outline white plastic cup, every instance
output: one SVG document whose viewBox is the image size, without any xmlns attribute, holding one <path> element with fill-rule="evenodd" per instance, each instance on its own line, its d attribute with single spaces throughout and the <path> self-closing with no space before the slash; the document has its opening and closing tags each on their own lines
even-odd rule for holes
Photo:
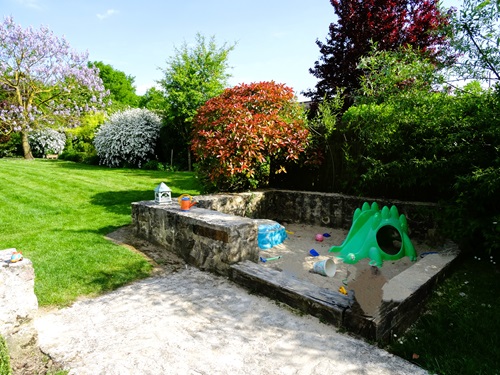
<svg viewBox="0 0 500 375">
<path fill-rule="evenodd" d="M 313 267 L 313 271 L 321 275 L 329 277 L 333 277 L 335 275 L 336 271 L 336 264 L 330 259 L 325 259 L 327 260 L 322 260 L 314 263 Z"/>
</svg>

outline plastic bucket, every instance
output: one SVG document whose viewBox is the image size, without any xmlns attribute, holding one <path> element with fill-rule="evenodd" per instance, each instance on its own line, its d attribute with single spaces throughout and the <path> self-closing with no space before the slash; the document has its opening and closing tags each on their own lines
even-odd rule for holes
<svg viewBox="0 0 500 375">
<path fill-rule="evenodd" d="M 322 260 L 314 263 L 313 268 L 313 272 L 317 273 L 321 275 L 329 277 L 333 277 L 335 275 L 336 271 L 336 265 L 333 260 L 329 259 L 325 259 L 327 260 Z"/>
</svg>

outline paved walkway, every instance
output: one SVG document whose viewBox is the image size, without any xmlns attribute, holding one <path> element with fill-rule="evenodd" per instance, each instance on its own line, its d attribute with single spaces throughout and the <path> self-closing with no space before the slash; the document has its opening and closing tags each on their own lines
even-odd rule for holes
<svg viewBox="0 0 500 375">
<path fill-rule="evenodd" d="M 145 279 L 100 297 L 79 302 L 68 308 L 39 315 L 35 321 L 42 350 L 71 369 L 70 374 L 95 375 L 232 374 L 273 374 L 319 374 L 359 374 L 380 375 L 384 374 L 415 375 L 428 373 L 414 365 L 366 343 L 336 332 L 335 327 L 320 323 L 318 319 L 308 316 L 301 316 L 267 298 L 249 294 L 246 290 L 223 278 L 191 268 L 172 274 Z"/>
</svg>

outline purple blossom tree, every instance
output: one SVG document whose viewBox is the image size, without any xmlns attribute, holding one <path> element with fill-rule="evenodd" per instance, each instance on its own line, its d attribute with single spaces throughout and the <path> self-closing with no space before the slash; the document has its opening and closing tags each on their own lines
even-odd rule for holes
<svg viewBox="0 0 500 375">
<path fill-rule="evenodd" d="M 0 132 L 7 134 L 11 132 L 20 132 L 22 136 L 23 151 L 26 159 L 33 158 L 28 140 L 28 132 L 39 129 L 75 126 L 79 124 L 79 119 L 84 112 L 97 111 L 104 108 L 107 95 L 97 70 L 88 66 L 88 54 L 73 51 L 64 37 L 58 39 L 49 28 L 43 26 L 36 30 L 31 27 L 25 29 L 15 24 L 12 17 L 6 17 L 0 27 L 0 90 L 4 101 L 0 107 Z"/>
</svg>

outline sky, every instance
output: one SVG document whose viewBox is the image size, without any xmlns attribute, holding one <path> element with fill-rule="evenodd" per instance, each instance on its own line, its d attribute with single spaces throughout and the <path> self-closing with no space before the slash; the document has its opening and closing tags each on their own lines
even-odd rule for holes
<svg viewBox="0 0 500 375">
<path fill-rule="evenodd" d="M 325 41 L 330 23 L 335 22 L 335 14 L 329 0 L 118 0 L 0 0 L 3 17 L 12 16 L 15 22 L 25 28 L 29 26 L 38 28 L 42 25 L 47 26 L 58 36 L 64 36 L 74 50 L 81 52 L 88 51 L 90 61 L 101 61 L 135 78 L 134 83 L 137 94 L 141 95 L 163 77 L 162 69 L 168 68 L 168 61 L 183 44 L 194 45 L 197 32 L 209 39 L 213 35 L 218 46 L 236 44 L 228 59 L 230 77 L 229 85 L 273 80 L 293 88 L 300 101 L 304 100 L 303 91 L 314 88 L 317 80 L 309 71 L 320 56 L 316 40 Z M 445 0 L 442 5 L 459 7 L 461 0 Z"/>
</svg>

